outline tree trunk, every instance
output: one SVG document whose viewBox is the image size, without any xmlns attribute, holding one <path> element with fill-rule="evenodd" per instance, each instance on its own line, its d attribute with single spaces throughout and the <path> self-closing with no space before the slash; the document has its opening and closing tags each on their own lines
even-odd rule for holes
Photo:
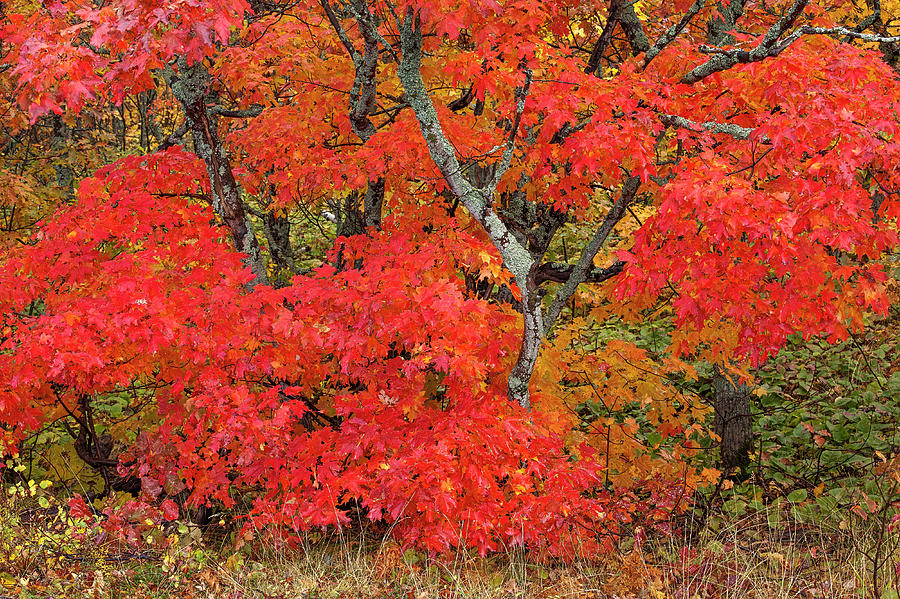
<svg viewBox="0 0 900 599">
<path fill-rule="evenodd" d="M 225 149 L 218 136 L 217 117 L 210 114 L 207 106 L 209 91 L 210 75 L 201 62 L 187 67 L 185 60 L 179 60 L 179 73 L 170 76 L 170 86 L 175 97 L 183 108 L 192 138 L 195 154 L 204 161 L 211 184 L 214 210 L 223 220 L 229 229 L 236 249 L 245 254 L 245 263 L 256 276 L 250 284 L 251 288 L 257 284 L 268 282 L 259 244 L 247 213 Z"/>
<path fill-rule="evenodd" d="M 66 126 L 61 116 L 51 112 L 50 119 L 52 127 L 51 134 L 51 147 L 56 151 L 61 151 L 66 147 L 66 143 L 72 139 L 72 130 Z M 53 165 L 56 174 L 57 184 L 63 191 L 68 198 L 75 198 L 75 182 L 76 178 L 74 170 L 69 164 L 60 162 Z"/>
<path fill-rule="evenodd" d="M 526 286 L 522 291 L 523 298 L 521 304 L 523 314 L 524 324 L 519 355 L 510 373 L 507 388 L 508 398 L 527 410 L 531 407 L 530 402 L 529 385 L 544 336 L 544 323 L 540 292 L 534 278 L 534 271 L 527 278 Z"/>
<path fill-rule="evenodd" d="M 735 27 L 737 21 L 743 14 L 744 10 L 745 0 L 730 0 L 726 3 L 721 1 L 717 3 L 718 10 L 709 21 L 707 25 L 708 30 L 707 35 L 708 44 L 719 46 L 734 43 L 734 38 L 730 33 Z"/>
<path fill-rule="evenodd" d="M 283 215 L 277 215 L 268 211 L 263 214 L 263 226 L 268 244 L 270 257 L 276 266 L 278 271 L 282 276 L 294 274 L 295 270 L 295 265 L 293 251 L 290 240 L 291 227 L 289 219 Z"/>
<path fill-rule="evenodd" d="M 720 452 L 723 469 L 743 468 L 749 463 L 749 451 L 752 439 L 750 401 L 750 390 L 748 385 L 739 381 L 735 374 L 726 374 L 718 365 L 714 369 L 713 381 L 714 393 L 714 431 L 721 439 Z"/>
</svg>

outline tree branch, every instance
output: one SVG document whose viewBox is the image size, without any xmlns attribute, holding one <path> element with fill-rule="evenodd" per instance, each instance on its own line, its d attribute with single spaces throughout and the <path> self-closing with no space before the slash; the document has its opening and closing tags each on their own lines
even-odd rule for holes
<svg viewBox="0 0 900 599">
<path fill-rule="evenodd" d="M 599 75 L 602 68 L 601 60 L 604 53 L 611 43 L 615 27 L 618 22 L 618 15 L 611 7 L 609 15 L 600 36 L 593 49 L 585 69 L 585 73 Z"/>
<path fill-rule="evenodd" d="M 526 99 L 529 93 L 533 75 L 532 70 L 524 65 L 525 79 L 523 85 L 515 89 L 516 105 L 516 111 L 501 161 L 495 171 L 491 188 L 495 190 L 503 175 L 509 169 L 515 147 L 515 140 L 521 121 Z"/>
<path fill-rule="evenodd" d="M 682 77 L 681 82 L 691 84 L 698 82 L 714 73 L 729 69 L 740 63 L 746 63 L 757 62 L 768 58 L 777 56 L 787 48 L 797 37 L 791 36 L 781 44 L 777 43 L 779 39 L 794 23 L 808 4 L 809 0 L 795 0 L 793 4 L 783 16 L 767 30 L 759 44 L 750 51 L 742 50 L 726 50 L 702 45 L 701 50 L 713 54 L 712 58 L 706 62 L 696 67 Z"/>
<path fill-rule="evenodd" d="M 545 330 L 549 330 L 557 319 L 562 309 L 574 293 L 578 286 L 586 280 L 588 273 L 594 269 L 593 260 L 597 253 L 604 244 L 616 225 L 623 217 L 629 204 L 635 199 L 640 183 L 640 178 L 635 176 L 629 176 L 623 185 L 619 196 L 589 242 L 583 249 L 578 261 L 573 267 L 566 281 L 558 290 L 548 310 L 544 320 Z"/>
<path fill-rule="evenodd" d="M 540 285 L 546 282 L 565 283 L 571 278 L 575 265 L 564 263 L 551 262 L 542 264 L 537 268 L 535 276 L 536 283 Z M 598 283 L 603 282 L 612 278 L 623 272 L 625 264 L 623 261 L 618 261 L 608 267 L 604 268 L 594 268 L 586 274 L 584 283 Z"/>
<path fill-rule="evenodd" d="M 657 39 L 655 43 L 648 49 L 643 59 L 643 67 L 645 70 L 652 60 L 668 45 L 673 42 L 705 4 L 705 0 L 695 0 L 678 23 L 671 27 Z"/>
<path fill-rule="evenodd" d="M 756 129 L 742 127 L 732 123 L 722 123 L 710 121 L 699 123 L 677 115 L 661 114 L 660 119 L 665 125 L 687 129 L 694 131 L 699 131 L 703 130 L 715 133 L 727 134 L 739 140 L 747 140 Z M 768 137 L 763 137 L 763 143 L 771 143 Z"/>
<path fill-rule="evenodd" d="M 532 260 L 526 248 L 518 242 L 507 227 L 499 218 L 493 208 L 492 201 L 494 190 L 477 188 L 464 176 L 453 146 L 442 129 L 436 110 L 421 75 L 422 45 L 422 36 L 420 19 L 410 7 L 401 22 L 400 33 L 402 48 L 402 57 L 398 70 L 398 76 L 418 122 L 430 154 L 450 190 L 483 228 L 500 252 L 506 267 L 515 277 L 517 285 L 524 290 L 526 280 L 532 265 Z"/>
<path fill-rule="evenodd" d="M 244 109 L 230 110 L 217 105 L 208 108 L 208 114 L 213 115 L 231 118 L 253 118 L 258 116 L 262 113 L 263 107 L 257 104 L 256 104 Z"/>
<path fill-rule="evenodd" d="M 160 152 L 172 147 L 180 142 L 184 135 L 188 133 L 189 129 L 187 121 L 185 121 L 176 131 L 162 140 L 154 151 L 155 152 Z"/>
<path fill-rule="evenodd" d="M 879 43 L 896 43 L 900 42 L 900 36 L 893 36 L 889 37 L 863 33 L 861 31 L 853 30 L 842 27 L 827 28 L 807 26 L 799 27 L 798 32 L 801 35 L 809 34 L 814 35 L 842 35 L 848 38 Z"/>
<path fill-rule="evenodd" d="M 613 0 L 612 4 L 615 8 L 618 20 L 624 31 L 629 42 L 633 56 L 650 49 L 650 43 L 649 39 L 645 33 L 641 22 L 634 9 L 635 0 Z"/>
<path fill-rule="evenodd" d="M 344 46 L 354 63 L 354 64 L 360 59 L 359 54 L 341 25 L 328 0 L 319 0 L 329 21 L 336 33 L 339 39 Z"/>
</svg>

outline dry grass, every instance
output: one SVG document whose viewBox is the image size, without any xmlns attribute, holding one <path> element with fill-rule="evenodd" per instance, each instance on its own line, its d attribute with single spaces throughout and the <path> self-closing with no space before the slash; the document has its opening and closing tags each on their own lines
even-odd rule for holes
<svg viewBox="0 0 900 599">
<path fill-rule="evenodd" d="M 843 598 L 868 596 L 871 566 L 861 549 L 872 544 L 862 529 L 848 532 L 845 538 L 836 540 L 831 532 L 824 529 L 766 529 L 747 519 L 732 523 L 715 534 L 709 531 L 688 542 L 674 538 L 652 540 L 640 548 L 625 542 L 618 553 L 568 564 L 535 564 L 520 550 L 484 558 L 459 554 L 444 560 L 432 560 L 417 552 L 401 550 L 395 542 L 335 537 L 308 539 L 300 549 L 291 551 L 268 548 L 243 561 L 213 565 L 219 585 L 212 597 L 398 598 L 518 599 L 585 598 L 711 598 L 734 599 L 765 598 Z"/>
<path fill-rule="evenodd" d="M 461 554 L 439 561 L 413 551 L 403 551 L 393 540 L 312 536 L 296 551 L 277 550 L 270 546 L 236 567 L 217 569 L 228 596 L 241 597 L 378 598 L 539 599 L 586 598 L 693 598 L 750 599 L 873 597 L 871 555 L 879 533 L 874 522 L 850 521 L 847 527 L 818 523 L 802 525 L 789 521 L 774 527 L 772 514 L 764 512 L 723 523 L 714 531 L 708 527 L 693 538 L 655 538 L 637 547 L 632 539 L 622 543 L 618 552 L 569 564 L 533 563 L 524 552 L 515 550 L 485 558 Z M 895 599 L 893 570 L 900 554 L 882 556 L 880 597 Z M 896 533 L 888 531 L 890 544 L 898 541 Z"/>
<path fill-rule="evenodd" d="M 33 530 L 42 523 L 17 524 L 15 518 L 0 519 L 0 546 L 32 550 L 32 558 L 15 564 L 0 557 L 0 597 L 75 597 L 144 599 L 170 597 L 246 599 L 368 599 L 489 599 L 636 598 L 666 599 L 837 598 L 872 597 L 872 558 L 880 533 L 874 522 L 850 518 L 846 527 L 823 523 L 804 524 L 779 520 L 762 511 L 738 519 L 720 520 L 692 537 L 651 538 L 638 547 L 632 538 L 624 540 L 616 553 L 570 563 L 535 563 L 525 552 L 515 549 L 486 558 L 460 553 L 438 561 L 416 551 L 404 550 L 381 531 L 349 535 L 338 533 L 308 535 L 291 549 L 267 539 L 261 530 L 252 539 L 216 541 L 194 528 L 171 536 L 168 548 L 155 552 L 155 559 L 117 560 L 109 551 L 63 557 L 26 546 L 42 536 Z M 882 539 L 881 598 L 895 599 L 893 571 L 900 555 L 895 553 L 900 535 L 889 530 Z"/>
</svg>

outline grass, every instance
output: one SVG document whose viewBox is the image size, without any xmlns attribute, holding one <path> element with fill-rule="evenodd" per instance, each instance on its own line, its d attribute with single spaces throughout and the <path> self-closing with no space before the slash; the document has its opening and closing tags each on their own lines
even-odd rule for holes
<svg viewBox="0 0 900 599">
<path fill-rule="evenodd" d="M 881 533 L 875 522 L 852 517 L 844 527 L 828 522 L 799 524 L 762 511 L 731 519 L 722 514 L 696 534 L 651 538 L 639 543 L 633 538 L 623 540 L 615 553 L 569 563 L 536 563 L 520 548 L 487 557 L 458 553 L 439 560 L 402 547 L 387 537 L 363 531 L 308 535 L 293 549 L 266 539 L 262 533 L 252 539 L 213 539 L 195 527 L 184 527 L 170 536 L 168 545 L 136 556 L 111 543 L 97 550 L 96 540 L 85 539 L 86 546 L 68 546 L 64 555 L 35 530 L 45 526 L 52 531 L 52 519 L 11 528 L 16 519 L 7 513 L 0 528 L 0 548 L 18 547 L 19 554 L 30 551 L 31 559 L 0 559 L 0 597 L 67 597 L 158 599 L 171 597 L 245 599 L 438 599 L 482 599 L 642 598 L 661 599 L 838 598 L 873 597 L 871 556 Z M 882 553 L 880 598 L 895 599 L 893 569 L 900 555 L 895 553 L 899 534 L 888 529 L 881 545 L 891 549 Z"/>
</svg>

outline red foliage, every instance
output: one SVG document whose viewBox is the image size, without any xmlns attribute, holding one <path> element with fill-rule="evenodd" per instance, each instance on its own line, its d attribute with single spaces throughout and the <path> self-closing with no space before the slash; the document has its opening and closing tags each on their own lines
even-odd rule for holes
<svg viewBox="0 0 900 599">
<path fill-rule="evenodd" d="M 177 494 L 186 482 L 195 503 L 218 500 L 230 506 L 234 488 L 262 488 L 253 505 L 259 521 L 299 529 L 352 522 L 349 513 L 358 505 L 369 519 L 392 522 L 403 541 L 438 551 L 469 545 L 487 551 L 523 542 L 558 553 L 595 546 L 594 533 L 614 534 L 616 521 L 629 518 L 625 502 L 593 490 L 601 479 L 597 459 L 572 460 L 560 438 L 547 432 L 537 415 L 528 415 L 505 401 L 502 375 L 514 346 L 513 317 L 483 301 L 468 299 L 462 283 L 437 248 L 390 224 L 381 235 L 344 241 L 345 257 L 367 250 L 363 268 L 337 273 L 328 265 L 282 289 L 264 288 L 245 294 L 246 271 L 210 221 L 209 211 L 178 196 L 198 188 L 197 163 L 177 149 L 150 157 L 125 159 L 81 184 L 79 205 L 61 212 L 39 232 L 34 244 L 9 256 L 3 274 L 2 312 L 7 315 L 0 372 L 7 382 L 0 398 L 16 434 L 6 440 L 11 443 L 63 404 L 73 407 L 78 396 L 108 393 L 133 381 L 152 381 L 163 424 L 154 437 L 143 436 L 125 460 L 139 458 L 135 471 L 148 498 Z M 166 519 L 178 516 L 169 499 L 161 505 Z"/>
<path fill-rule="evenodd" d="M 434 551 L 526 545 L 560 556 L 605 547 L 636 511 L 657 523 L 682 497 L 665 481 L 646 482 L 641 494 L 608 493 L 594 448 L 565 446 L 556 416 L 527 412 L 506 401 L 506 381 L 520 345 L 519 314 L 467 291 L 461 272 L 483 268 L 495 282 L 513 285 L 497 255 L 501 243 L 519 243 L 523 261 L 537 242 L 539 221 L 517 228 L 511 206 L 518 201 L 535 215 L 563 211 L 569 220 L 590 221 L 618 194 L 623 172 L 641 180 L 639 201 L 656 205 L 656 213 L 638 228 L 614 297 L 647 306 L 671 290 L 678 329 L 672 350 L 715 358 L 771 355 L 792 332 L 840 338 L 861 322 L 862 312 L 885 309 L 880 256 L 898 245 L 898 76 L 874 55 L 827 38 L 801 39 L 763 61 L 739 60 L 731 67 L 688 83 L 687 70 L 765 42 L 773 7 L 748 4 L 744 24 L 758 34 L 735 32 L 735 49 L 701 50 L 692 28 L 652 60 L 638 49 L 606 71 L 585 68 L 580 51 L 595 43 L 608 14 L 590 2 L 362 2 L 372 19 L 338 31 L 325 2 L 294 3 L 278 11 L 253 16 L 242 0 L 210 2 L 116 0 L 97 8 L 73 0 L 11 10 L 2 33 L 19 103 L 33 120 L 156 88 L 202 60 L 213 82 L 192 114 L 194 143 L 213 143 L 209 120 L 253 102 L 266 107 L 248 126 L 220 126 L 235 159 L 235 176 L 271 215 L 314 204 L 316 198 L 359 198 L 380 179 L 389 213 L 379 227 L 337 242 L 345 270 L 324 264 L 278 288 L 257 284 L 216 223 L 221 216 L 194 199 L 213 195 L 207 175 L 221 187 L 222 163 L 202 163 L 181 149 L 122 159 L 81 182 L 76 202 L 40 225 L 28 243 L 4 251 L 0 273 L 0 420 L 8 447 L 44 424 L 77 412 L 83 400 L 137 385 L 159 415 L 159 430 L 140 436 L 123 458 L 121 472 L 140 478 L 144 500 L 162 501 L 162 518 L 178 517 L 171 497 L 188 488 L 192 504 L 216 501 L 232 506 L 236 490 L 252 498 L 256 521 L 297 530 L 351 523 L 356 516 L 387 522 L 402 540 Z M 426 34 L 421 74 L 442 127 L 421 132 L 421 115 L 398 71 L 402 14 Z M 465 193 L 431 161 L 441 140 L 469 178 L 498 172 L 480 213 L 454 214 Z M 690 3 L 648 2 L 647 32 L 660 39 Z M 365 61 L 355 49 L 377 33 L 370 105 L 354 106 Z M 224 219 L 231 228 L 246 225 L 235 196 Z M 495 217 L 492 248 L 471 225 Z M 480 109 L 452 109 L 462 87 Z M 812 9 L 796 23 L 825 22 Z M 375 132 L 357 133 L 367 118 Z"/>
</svg>

